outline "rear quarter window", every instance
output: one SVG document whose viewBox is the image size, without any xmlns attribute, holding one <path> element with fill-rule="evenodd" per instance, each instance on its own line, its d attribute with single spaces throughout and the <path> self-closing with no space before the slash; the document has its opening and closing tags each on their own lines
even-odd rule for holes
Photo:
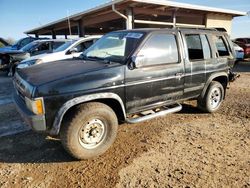
<svg viewBox="0 0 250 188">
<path fill-rule="evenodd" d="M 215 43 L 218 54 L 220 57 L 227 56 L 231 55 L 230 54 L 228 49 L 226 43 L 225 39 L 221 36 L 213 36 L 213 39 Z"/>
</svg>

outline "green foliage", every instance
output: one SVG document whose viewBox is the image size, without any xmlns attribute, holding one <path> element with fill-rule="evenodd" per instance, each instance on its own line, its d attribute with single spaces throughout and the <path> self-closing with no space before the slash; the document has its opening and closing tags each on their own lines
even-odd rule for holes
<svg viewBox="0 0 250 188">
<path fill-rule="evenodd" d="M 3 45 L 0 41 L 0 48 L 5 46 L 4 45 L 4 43 Z"/>
</svg>

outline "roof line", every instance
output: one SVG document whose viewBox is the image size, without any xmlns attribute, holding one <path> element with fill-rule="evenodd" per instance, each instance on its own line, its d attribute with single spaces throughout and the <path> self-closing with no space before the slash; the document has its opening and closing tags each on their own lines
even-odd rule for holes
<svg viewBox="0 0 250 188">
<path fill-rule="evenodd" d="M 246 16 L 247 14 L 247 12 L 237 11 L 228 9 L 224 9 L 211 7 L 206 6 L 196 5 L 185 3 L 176 2 L 167 0 L 111 0 L 110 2 L 103 4 L 87 10 L 69 16 L 69 19 L 89 13 L 100 9 L 105 8 L 114 4 L 115 4 L 128 1 L 132 1 L 136 2 L 152 4 L 169 6 L 173 7 L 190 9 L 193 10 L 200 10 L 209 12 L 213 12 L 220 13 L 229 14 L 237 16 Z M 68 18 L 66 17 L 49 23 L 39 27 L 26 31 L 23 33 L 27 34 L 40 29 L 51 26 L 51 25 L 59 23 L 63 21 L 67 21 Z"/>
<path fill-rule="evenodd" d="M 247 14 L 247 12 L 233 10 L 227 9 L 218 8 L 207 6 L 197 5 L 186 3 L 182 3 L 173 1 L 165 0 L 133 0 L 133 1 L 145 3 L 149 3 L 153 4 L 162 5 L 171 6 L 179 8 L 184 8 L 196 10 L 200 10 L 212 12 L 224 13 L 229 14 L 241 16 L 246 16 Z"/>
<path fill-rule="evenodd" d="M 123 2 L 125 0 L 114 0 L 112 1 L 111 1 L 107 3 L 100 5 L 90 9 L 77 13 L 70 16 L 69 15 L 69 19 L 79 16 L 83 14 L 86 14 L 90 12 L 95 11 L 99 9 L 106 8 L 104 7 L 112 6 L 112 4 Z M 67 21 L 68 17 L 67 17 L 60 19 L 49 23 L 39 27 L 23 32 L 26 33 L 26 34 L 35 30 L 38 30 L 49 26 L 63 21 Z"/>
</svg>

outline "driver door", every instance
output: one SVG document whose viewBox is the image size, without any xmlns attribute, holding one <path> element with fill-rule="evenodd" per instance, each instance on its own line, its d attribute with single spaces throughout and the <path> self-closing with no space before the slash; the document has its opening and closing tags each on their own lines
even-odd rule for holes
<svg viewBox="0 0 250 188">
<path fill-rule="evenodd" d="M 132 113 L 149 109 L 162 103 L 172 103 L 183 95 L 184 85 L 184 66 L 183 62 L 179 53 L 179 46 L 177 36 L 177 32 L 155 32 L 149 36 L 144 43 L 141 48 L 136 54 L 137 57 L 141 57 L 144 59 L 143 66 L 135 68 L 131 70 L 127 68 L 125 77 L 126 87 L 126 106 L 128 113 Z"/>
</svg>

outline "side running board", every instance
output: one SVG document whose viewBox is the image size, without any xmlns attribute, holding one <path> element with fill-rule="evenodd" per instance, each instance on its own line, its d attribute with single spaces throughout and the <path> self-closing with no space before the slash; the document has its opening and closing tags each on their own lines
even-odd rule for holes
<svg viewBox="0 0 250 188">
<path fill-rule="evenodd" d="M 164 116 L 168 114 L 174 113 L 182 110 L 182 106 L 181 104 L 177 104 L 175 105 L 174 105 L 170 107 L 162 107 L 159 109 L 149 111 L 149 113 L 145 115 L 144 114 L 146 113 L 141 113 L 140 115 L 142 116 L 136 115 L 138 116 L 140 117 L 130 118 L 132 119 L 126 119 L 126 122 L 129 123 L 133 124 L 138 123 L 145 121 L 150 120 L 157 117 Z"/>
</svg>

